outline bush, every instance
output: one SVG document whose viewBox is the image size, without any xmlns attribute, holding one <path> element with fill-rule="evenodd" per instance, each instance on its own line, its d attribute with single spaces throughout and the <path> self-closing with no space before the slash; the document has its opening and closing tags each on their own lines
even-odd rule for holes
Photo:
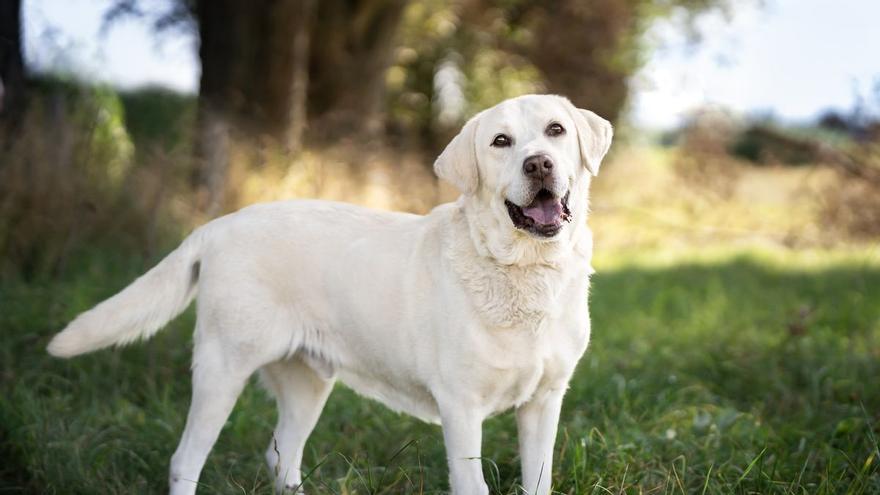
<svg viewBox="0 0 880 495">
<path fill-rule="evenodd" d="M 33 85 L 29 108 L 14 136 L 0 136 L 0 275 L 19 274 L 29 278 L 44 274 L 52 274 L 63 268 L 70 254 L 84 244 L 110 239 L 116 244 L 126 244 L 134 250 L 148 250 L 155 242 L 156 223 L 151 220 L 158 213 L 149 200 L 153 196 L 134 169 L 134 146 L 125 125 L 125 113 L 118 94 L 105 87 L 90 87 L 59 79 L 40 79 Z"/>
</svg>

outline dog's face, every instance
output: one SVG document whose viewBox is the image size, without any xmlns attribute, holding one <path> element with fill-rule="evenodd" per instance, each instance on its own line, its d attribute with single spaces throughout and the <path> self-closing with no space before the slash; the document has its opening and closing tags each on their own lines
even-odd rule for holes
<svg viewBox="0 0 880 495">
<path fill-rule="evenodd" d="M 611 141 L 612 129 L 609 123 L 592 112 L 575 108 L 566 98 L 550 95 L 528 95 L 505 101 L 473 117 L 450 143 L 434 164 L 437 174 L 457 186 L 464 195 L 477 199 L 481 205 L 499 217 L 502 225 L 535 239 L 552 240 L 562 233 L 575 214 L 586 210 L 586 197 L 590 174 L 595 175 Z"/>
</svg>

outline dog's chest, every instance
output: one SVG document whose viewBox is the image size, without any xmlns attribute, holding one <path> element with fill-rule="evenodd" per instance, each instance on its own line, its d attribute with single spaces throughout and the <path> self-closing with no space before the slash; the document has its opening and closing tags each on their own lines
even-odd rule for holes
<svg viewBox="0 0 880 495">
<path fill-rule="evenodd" d="M 587 344 L 589 336 L 589 324 L 581 325 L 572 319 L 561 319 L 553 318 L 547 320 L 536 333 L 527 328 L 485 330 L 485 342 L 473 341 L 472 369 L 475 389 L 489 414 L 503 411 L 518 406 L 544 390 L 564 387 L 571 373 Z"/>
<path fill-rule="evenodd" d="M 526 328 L 536 332 L 546 319 L 558 316 L 562 309 L 560 305 L 561 293 L 568 284 L 567 276 L 561 271 L 552 267 L 538 266 L 523 267 L 513 266 L 500 266 L 481 260 L 470 259 L 456 263 L 456 268 L 464 289 L 479 319 L 489 328 Z"/>
<path fill-rule="evenodd" d="M 472 311 L 467 319 L 471 324 L 462 347 L 464 368 L 469 370 L 465 383 L 470 383 L 472 390 L 490 414 L 518 406 L 543 389 L 564 387 L 575 365 L 586 347 L 589 337 L 589 318 L 587 302 L 590 270 L 588 260 L 573 256 L 557 266 L 541 265 L 518 266 L 502 265 L 478 256 L 452 256 L 451 260 L 466 301 Z"/>
</svg>

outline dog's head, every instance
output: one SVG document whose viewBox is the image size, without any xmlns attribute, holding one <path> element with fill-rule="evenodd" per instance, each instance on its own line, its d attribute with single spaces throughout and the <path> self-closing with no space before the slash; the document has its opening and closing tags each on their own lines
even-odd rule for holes
<svg viewBox="0 0 880 495">
<path fill-rule="evenodd" d="M 509 229 L 508 239 L 521 241 L 550 242 L 563 238 L 568 225 L 583 221 L 586 215 L 590 176 L 598 173 L 601 161 L 610 146 L 612 135 L 611 124 L 592 112 L 574 107 L 566 98 L 552 95 L 528 95 L 505 101 L 478 114 L 468 121 L 435 162 L 434 167 L 437 174 L 457 187 L 465 197 L 466 203 L 480 209 L 482 215 L 491 214 L 494 218 L 491 228 Z"/>
</svg>

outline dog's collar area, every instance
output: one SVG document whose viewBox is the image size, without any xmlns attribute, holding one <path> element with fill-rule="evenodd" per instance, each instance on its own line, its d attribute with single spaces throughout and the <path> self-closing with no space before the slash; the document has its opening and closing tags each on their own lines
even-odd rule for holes
<svg viewBox="0 0 880 495">
<path fill-rule="evenodd" d="M 540 237 L 551 238 L 558 234 L 566 223 L 571 221 L 571 213 L 568 203 L 570 195 L 570 190 L 560 199 L 550 191 L 542 188 L 528 205 L 520 206 L 510 201 L 505 199 L 505 203 L 510 217 L 515 227 Z"/>
</svg>

